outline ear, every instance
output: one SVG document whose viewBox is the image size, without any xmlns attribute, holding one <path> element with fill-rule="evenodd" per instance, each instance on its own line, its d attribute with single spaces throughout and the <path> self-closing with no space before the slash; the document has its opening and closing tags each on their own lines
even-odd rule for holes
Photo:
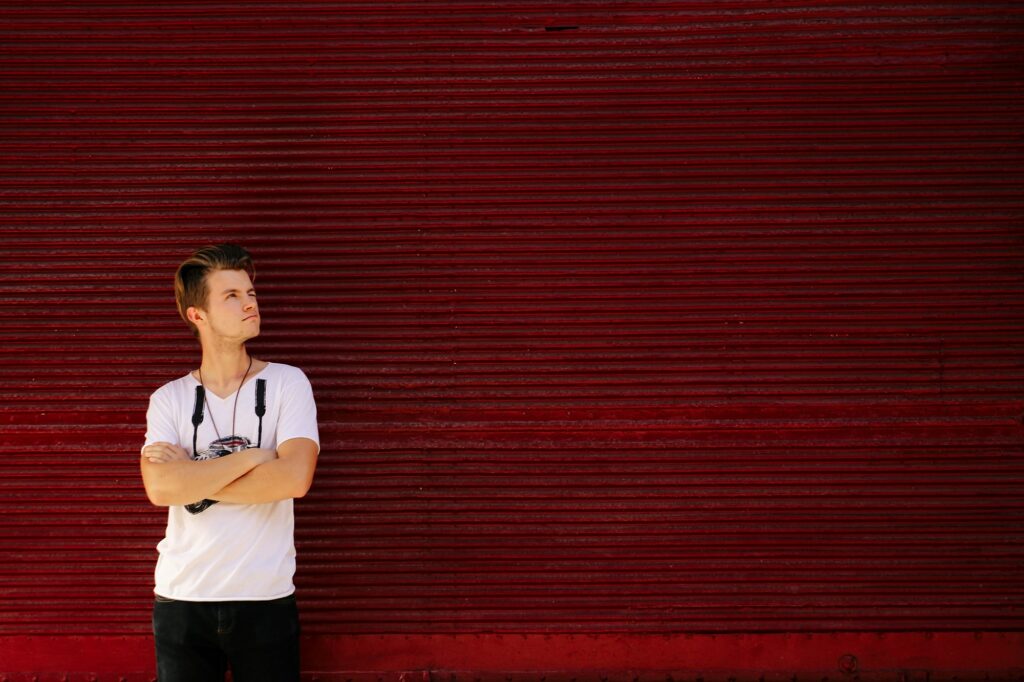
<svg viewBox="0 0 1024 682">
<path fill-rule="evenodd" d="M 204 320 L 205 312 L 198 308 L 194 306 L 190 306 L 186 311 L 186 316 L 191 323 L 195 324 L 200 321 Z"/>
</svg>

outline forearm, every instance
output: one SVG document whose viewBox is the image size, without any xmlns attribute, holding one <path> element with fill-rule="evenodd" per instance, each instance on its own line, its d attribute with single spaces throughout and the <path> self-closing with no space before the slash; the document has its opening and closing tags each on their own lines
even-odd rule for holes
<svg viewBox="0 0 1024 682">
<path fill-rule="evenodd" d="M 206 499 L 232 482 L 250 471 L 265 460 L 265 456 L 255 450 L 244 450 L 210 460 L 179 460 L 148 464 L 148 489 L 153 502 L 161 506 L 186 505 Z"/>
<path fill-rule="evenodd" d="M 302 482 L 295 462 L 287 459 L 273 459 L 252 469 L 245 474 L 229 483 L 217 492 L 205 497 L 222 502 L 244 504 L 258 504 L 303 496 Z"/>
</svg>

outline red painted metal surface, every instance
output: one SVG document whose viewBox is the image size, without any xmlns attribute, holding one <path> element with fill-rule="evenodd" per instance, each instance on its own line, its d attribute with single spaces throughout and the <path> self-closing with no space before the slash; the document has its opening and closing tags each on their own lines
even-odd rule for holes
<svg viewBox="0 0 1024 682">
<path fill-rule="evenodd" d="M 869 680 L 1017 680 L 1024 676 L 1018 653 L 1024 648 L 1024 633 L 881 633 L 673 635 L 534 635 L 512 634 L 434 635 L 362 635 L 306 636 L 303 643 L 305 679 L 404 682 L 454 680 L 599 680 L 665 682 L 667 674 L 685 679 L 725 680 L 815 680 L 830 679 Z M 104 637 L 86 636 L 22 636 L 10 639 L 15 662 L 26 661 L 43 680 L 58 679 L 69 669 L 83 671 L 69 679 L 115 679 L 118 674 L 132 680 L 150 680 L 152 673 L 139 669 L 139 652 L 152 644 L 142 636 Z M 5 682 L 29 678 L 11 674 Z"/>
<path fill-rule="evenodd" d="M 2 3 L 0 45 L 0 675 L 146 675 L 151 665 L 148 600 L 163 514 L 147 505 L 135 463 L 149 391 L 197 363 L 191 338 L 173 310 L 172 269 L 195 246 L 236 239 L 254 251 L 266 326 L 254 354 L 306 368 L 320 404 L 324 450 L 313 491 L 297 505 L 298 577 L 310 676 L 457 670 L 478 676 L 678 671 L 756 679 L 758 675 L 851 675 L 849 653 L 862 680 L 1014 675 L 1023 667 L 1024 394 L 1022 93 L 1024 12 L 1018 3 L 667 2 L 137 3 Z"/>
</svg>

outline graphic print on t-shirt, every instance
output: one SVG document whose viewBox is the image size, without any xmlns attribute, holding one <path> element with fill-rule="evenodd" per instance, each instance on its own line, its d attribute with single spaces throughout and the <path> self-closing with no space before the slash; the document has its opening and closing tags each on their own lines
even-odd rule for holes
<svg viewBox="0 0 1024 682">
<path fill-rule="evenodd" d="M 192 456 L 193 460 L 199 461 L 216 459 L 226 455 L 252 447 L 253 443 L 246 437 L 234 435 L 222 437 L 211 442 L 208 448 L 200 451 Z M 214 500 L 205 499 L 199 502 L 185 505 L 186 510 L 193 514 L 198 514 L 218 502 Z"/>
</svg>

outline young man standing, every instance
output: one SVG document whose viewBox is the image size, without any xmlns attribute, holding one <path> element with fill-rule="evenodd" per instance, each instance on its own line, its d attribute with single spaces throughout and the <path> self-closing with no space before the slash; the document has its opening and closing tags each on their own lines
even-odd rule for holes
<svg viewBox="0 0 1024 682">
<path fill-rule="evenodd" d="M 226 244 L 202 248 L 180 265 L 174 280 L 178 311 L 200 341 L 202 356 L 200 368 L 162 386 L 150 396 L 145 443 L 141 451 L 141 472 L 147 496 L 154 505 L 169 507 L 166 535 L 158 545 L 153 620 L 159 682 L 222 682 L 228 665 L 236 682 L 299 680 L 299 624 L 292 580 L 295 568 L 293 499 L 303 497 L 311 485 L 319 449 L 316 409 L 309 380 L 298 367 L 251 358 L 244 343 L 260 333 L 260 317 L 253 286 L 254 268 L 250 255 L 241 247 Z"/>
</svg>

